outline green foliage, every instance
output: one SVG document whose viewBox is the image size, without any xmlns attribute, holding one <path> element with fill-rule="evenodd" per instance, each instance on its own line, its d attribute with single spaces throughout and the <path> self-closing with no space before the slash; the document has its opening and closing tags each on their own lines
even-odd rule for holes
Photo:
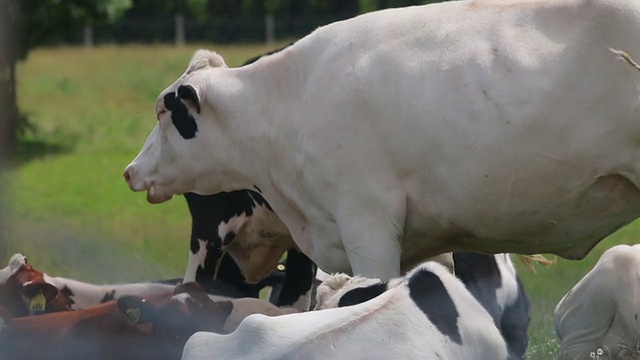
<svg viewBox="0 0 640 360">
<path fill-rule="evenodd" d="M 123 169 L 135 156 L 155 123 L 154 107 L 157 95 L 183 72 L 197 46 L 172 47 L 168 46 L 135 46 L 121 47 L 110 46 L 90 49 L 78 48 L 36 49 L 18 66 L 18 104 L 39 131 L 25 135 L 19 149 L 19 164 L 9 172 L 3 186 L 11 196 L 9 253 L 22 252 L 37 266 L 53 273 L 73 276 L 90 281 L 129 281 L 183 276 L 188 249 L 190 218 L 185 202 L 180 196 L 162 205 L 151 205 L 146 202 L 144 193 L 131 193 L 122 177 Z M 230 66 L 239 65 L 247 59 L 271 49 L 264 46 L 221 46 L 201 45 L 214 49 L 223 55 Z M 7 261 L 0 255 L 0 263 Z M 274 44 L 274 49 L 285 44 Z"/>
<path fill-rule="evenodd" d="M 48 39 L 57 34 L 75 27 L 102 22 L 114 21 L 128 9 L 132 4 L 132 0 L 95 0 L 91 1 L 83 0 L 22 0 L 24 18 L 26 29 L 26 47 L 29 48 L 45 43 Z"/>
</svg>

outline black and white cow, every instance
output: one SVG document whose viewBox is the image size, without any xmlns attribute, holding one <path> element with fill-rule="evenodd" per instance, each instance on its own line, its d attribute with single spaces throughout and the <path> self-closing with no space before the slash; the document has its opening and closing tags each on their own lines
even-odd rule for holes
<svg viewBox="0 0 640 360">
<path fill-rule="evenodd" d="M 254 359 L 258 357 L 263 360 L 292 359 L 321 360 L 328 359 L 444 359 L 505 360 L 509 356 L 506 343 L 486 310 L 469 292 L 461 281 L 457 279 L 441 263 L 429 262 L 415 268 L 395 286 L 370 301 L 350 306 L 272 317 L 260 315 L 249 315 L 232 334 L 224 335 L 207 332 L 197 332 L 186 342 L 183 353 L 183 360 L 210 359 L 214 357 L 234 359 Z M 332 291 L 321 285 L 318 289 L 318 299 L 322 298 L 325 290 Z M 328 282 L 344 274 L 332 275 Z"/>
<path fill-rule="evenodd" d="M 287 229 L 260 194 L 250 189 L 204 196 L 186 192 L 185 196 L 192 218 L 192 226 L 189 261 L 183 282 L 195 281 L 211 293 L 235 297 L 258 297 L 260 290 L 267 286 L 277 287 L 278 291 L 270 298 L 276 306 L 292 306 L 300 310 L 308 310 L 311 291 L 316 269 L 315 264 L 305 255 L 297 249 Z M 288 254 L 285 262 L 280 264 L 280 260 L 284 253 Z"/>
<path fill-rule="evenodd" d="M 508 346 L 512 359 L 520 359 L 524 357 L 528 343 L 529 309 L 530 305 L 520 279 L 508 254 L 489 255 L 466 252 L 453 252 L 455 275 L 484 308 L 492 318 L 494 323 L 501 332 Z M 340 273 L 318 287 L 318 296 L 316 308 L 321 309 L 349 306 L 367 301 L 402 283 L 405 278 L 398 278 L 387 281 L 359 276 L 351 277 Z"/>
</svg>

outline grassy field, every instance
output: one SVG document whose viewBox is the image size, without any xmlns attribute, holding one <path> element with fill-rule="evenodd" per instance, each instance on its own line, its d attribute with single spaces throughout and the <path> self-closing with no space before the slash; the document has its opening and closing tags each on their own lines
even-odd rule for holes
<svg viewBox="0 0 640 360">
<path fill-rule="evenodd" d="M 161 205 L 148 205 L 144 193 L 131 193 L 122 178 L 122 170 L 137 153 L 155 122 L 154 109 L 157 95 L 183 72 L 193 52 L 199 47 L 208 47 L 221 53 L 229 66 L 238 65 L 250 57 L 270 49 L 264 46 L 189 46 L 179 47 L 157 46 L 40 49 L 32 51 L 18 69 L 19 106 L 38 131 L 24 137 L 19 149 L 19 161 L 9 175 L 8 181 L 12 203 L 9 228 L 11 253 L 22 252 L 38 268 L 54 274 L 70 276 L 88 281 L 131 281 L 175 277 L 182 277 L 187 256 L 190 226 L 187 205 L 181 197 Z M 529 359 L 555 359 L 558 347 L 552 320 L 553 307 L 569 288 L 590 269 L 604 250 L 616 243 L 635 243 L 639 237 L 640 225 L 636 222 L 619 231 L 601 243 L 584 261 L 560 261 L 551 268 L 538 267 L 535 274 L 521 266 L 520 272 L 533 305 Z"/>
</svg>

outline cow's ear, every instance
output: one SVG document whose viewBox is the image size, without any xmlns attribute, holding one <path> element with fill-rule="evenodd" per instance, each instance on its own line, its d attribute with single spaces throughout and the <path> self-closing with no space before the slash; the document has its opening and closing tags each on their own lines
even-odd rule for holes
<svg viewBox="0 0 640 360">
<path fill-rule="evenodd" d="M 59 289 L 53 285 L 48 283 L 32 283 L 23 286 L 21 292 L 28 302 L 27 306 L 28 306 L 30 314 L 40 314 L 46 312 L 47 308 L 47 304 L 51 303 L 59 293 Z"/>
<path fill-rule="evenodd" d="M 199 114 L 201 110 L 200 99 L 200 95 L 197 89 L 191 85 L 188 84 L 184 85 L 180 85 L 177 90 L 177 95 L 182 101 L 189 109 L 189 110 L 194 111 Z"/>
<path fill-rule="evenodd" d="M 117 301 L 117 305 L 120 311 L 133 323 L 137 325 L 144 324 L 150 322 L 150 318 L 155 309 L 142 298 L 137 296 L 130 295 L 126 295 L 121 297 Z"/>
</svg>

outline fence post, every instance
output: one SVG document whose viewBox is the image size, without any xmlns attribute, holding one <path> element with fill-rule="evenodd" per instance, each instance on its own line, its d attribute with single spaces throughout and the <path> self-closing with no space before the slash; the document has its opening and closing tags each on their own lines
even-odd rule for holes
<svg viewBox="0 0 640 360">
<path fill-rule="evenodd" d="M 175 16 L 175 39 L 176 45 L 180 46 L 185 44 L 185 28 L 184 15 L 178 12 Z"/>
<path fill-rule="evenodd" d="M 91 25 L 87 24 L 84 26 L 83 33 L 83 38 L 84 46 L 88 48 L 92 47 L 94 43 L 93 33 L 93 29 Z"/>
<path fill-rule="evenodd" d="M 273 14 L 266 14 L 265 17 L 265 35 L 267 45 L 271 45 L 274 43 L 275 39 L 275 22 Z"/>
</svg>

